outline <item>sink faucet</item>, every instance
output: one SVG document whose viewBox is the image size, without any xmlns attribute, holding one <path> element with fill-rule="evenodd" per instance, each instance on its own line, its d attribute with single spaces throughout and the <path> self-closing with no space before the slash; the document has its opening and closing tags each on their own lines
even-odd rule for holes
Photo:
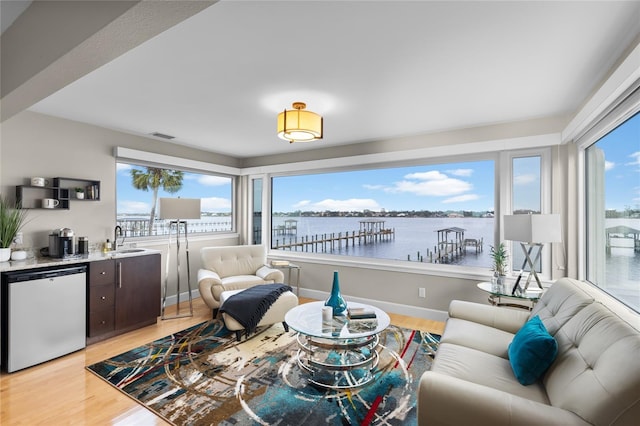
<svg viewBox="0 0 640 426">
<path fill-rule="evenodd" d="M 121 226 L 117 225 L 114 229 L 114 233 L 113 248 L 115 250 L 120 246 L 122 246 L 126 237 L 127 236 L 123 236 L 123 233 Z M 119 236 L 123 237 L 121 243 L 119 244 L 118 245 L 117 240 Z"/>
</svg>

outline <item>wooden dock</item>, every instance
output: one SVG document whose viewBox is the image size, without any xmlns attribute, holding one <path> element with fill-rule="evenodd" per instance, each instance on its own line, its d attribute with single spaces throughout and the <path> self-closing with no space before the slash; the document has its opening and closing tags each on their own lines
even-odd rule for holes
<svg viewBox="0 0 640 426">
<path fill-rule="evenodd" d="M 376 219 L 360 220 L 360 229 L 357 231 L 319 234 L 299 237 L 294 234 L 288 237 L 284 236 L 281 239 L 276 237 L 283 235 L 280 229 L 274 230 L 273 249 L 279 249 L 309 252 L 331 252 L 343 247 L 347 248 L 350 246 L 370 244 L 391 240 L 395 238 L 395 229 L 384 227 L 385 221 Z"/>
<path fill-rule="evenodd" d="M 438 236 L 438 242 L 432 250 L 427 249 L 425 253 L 417 252 L 416 261 L 420 262 L 437 263 L 450 263 L 455 260 L 466 254 L 467 247 L 473 247 L 476 253 L 483 252 L 483 239 L 470 239 L 464 237 L 465 229 L 454 227 L 437 230 Z M 407 255 L 407 260 L 411 261 L 411 255 Z"/>
</svg>

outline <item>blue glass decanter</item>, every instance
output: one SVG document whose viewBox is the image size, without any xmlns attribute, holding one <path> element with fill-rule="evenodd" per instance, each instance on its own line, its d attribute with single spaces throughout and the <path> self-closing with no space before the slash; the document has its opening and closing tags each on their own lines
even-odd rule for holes
<svg viewBox="0 0 640 426">
<path fill-rule="evenodd" d="M 334 316 L 343 315 L 347 309 L 347 305 L 340 292 L 340 286 L 339 282 L 338 271 L 334 271 L 333 276 L 333 280 L 331 293 L 329 298 L 325 301 L 325 306 L 329 306 L 332 307 Z"/>
</svg>

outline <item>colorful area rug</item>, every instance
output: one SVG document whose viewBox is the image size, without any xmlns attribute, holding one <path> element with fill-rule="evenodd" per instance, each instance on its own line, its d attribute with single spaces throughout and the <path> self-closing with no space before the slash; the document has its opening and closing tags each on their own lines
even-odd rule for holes
<svg viewBox="0 0 640 426">
<path fill-rule="evenodd" d="M 304 371 L 297 365 L 296 356 L 298 347 L 295 332 L 285 332 L 281 324 L 259 329 L 254 335 L 240 343 L 235 341 L 235 334 L 227 330 L 219 320 L 211 320 L 87 367 L 91 371 L 174 425 L 325 425 L 330 424 L 415 425 L 417 385 L 423 372 L 429 369 L 435 346 L 430 334 L 391 326 L 380 335 L 380 360 L 375 372 L 375 380 L 362 387 L 345 391 L 327 390 L 310 384 Z"/>
</svg>

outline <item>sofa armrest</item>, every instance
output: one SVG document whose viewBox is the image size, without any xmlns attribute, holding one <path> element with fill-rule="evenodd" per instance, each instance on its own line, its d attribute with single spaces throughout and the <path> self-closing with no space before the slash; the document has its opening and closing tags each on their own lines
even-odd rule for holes
<svg viewBox="0 0 640 426">
<path fill-rule="evenodd" d="M 199 269 L 198 274 L 198 285 L 200 296 L 211 309 L 217 309 L 219 306 L 219 302 L 214 295 L 214 287 L 222 285 L 221 279 L 216 272 L 206 269 Z"/>
<path fill-rule="evenodd" d="M 264 265 L 257 270 L 256 273 L 257 276 L 266 281 L 271 281 L 275 283 L 284 283 L 284 276 L 283 272 L 277 269 Z"/>
<path fill-rule="evenodd" d="M 220 278 L 219 274 L 211 270 L 205 269 L 199 269 L 198 274 L 198 283 L 199 283 L 204 280 L 210 280 L 212 285 L 213 284 L 222 284 L 221 278 Z"/>
<path fill-rule="evenodd" d="M 529 318 L 531 312 L 522 310 L 508 309 L 501 307 L 457 300 L 453 300 L 449 306 L 449 316 L 453 318 L 457 318 L 470 321 L 492 327 L 515 334 Z"/>
<path fill-rule="evenodd" d="M 485 386 L 431 371 L 427 371 L 421 377 L 418 390 L 417 412 L 419 425 L 462 425 L 466 424 L 481 425 L 547 425 L 551 424 L 574 425 L 589 425 L 579 417 L 570 411 L 527 399 Z"/>
</svg>

